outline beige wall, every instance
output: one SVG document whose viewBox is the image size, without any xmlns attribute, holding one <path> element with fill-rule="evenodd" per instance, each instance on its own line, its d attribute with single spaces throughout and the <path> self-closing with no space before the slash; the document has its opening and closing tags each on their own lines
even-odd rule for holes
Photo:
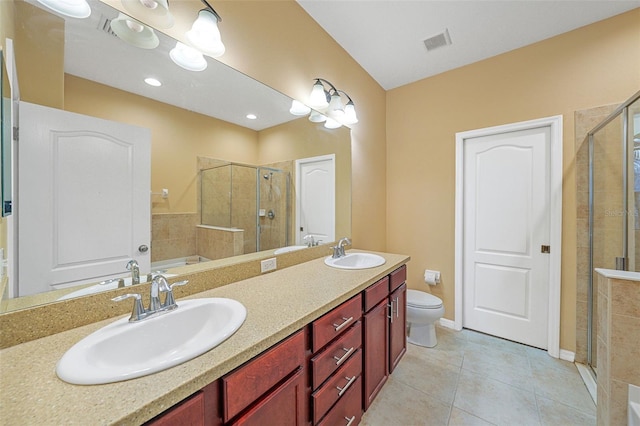
<svg viewBox="0 0 640 426">
<path fill-rule="evenodd" d="M 424 268 L 442 270 L 442 284 L 430 289 L 445 300 L 446 318 L 454 319 L 454 253 L 455 133 L 463 131 L 562 114 L 564 122 L 563 135 L 564 141 L 561 324 L 561 349 L 575 351 L 576 265 L 576 194 L 574 150 L 574 111 L 600 105 L 623 102 L 640 88 L 640 8 L 627 13 L 523 48 L 392 90 L 387 93 L 387 251 L 411 254 L 408 281 L 409 287 L 426 289 L 422 276 Z M 355 191 L 363 189 L 355 185 Z"/>
</svg>

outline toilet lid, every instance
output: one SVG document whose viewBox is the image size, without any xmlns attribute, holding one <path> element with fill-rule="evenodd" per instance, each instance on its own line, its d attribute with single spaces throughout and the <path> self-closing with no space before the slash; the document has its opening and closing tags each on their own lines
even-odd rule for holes
<svg viewBox="0 0 640 426">
<path fill-rule="evenodd" d="M 438 308 L 442 306 L 442 300 L 434 295 L 421 291 L 408 289 L 407 292 L 407 306 L 419 308 Z"/>
</svg>

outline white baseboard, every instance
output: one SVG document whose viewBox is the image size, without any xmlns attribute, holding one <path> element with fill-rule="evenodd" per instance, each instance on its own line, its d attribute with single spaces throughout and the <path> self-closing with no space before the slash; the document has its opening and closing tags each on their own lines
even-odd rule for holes
<svg viewBox="0 0 640 426">
<path fill-rule="evenodd" d="M 559 356 L 560 359 L 563 360 L 568 361 L 573 363 L 575 360 L 575 353 L 573 352 L 562 349 L 560 349 Z"/>
<path fill-rule="evenodd" d="M 458 331 L 462 330 L 461 329 L 457 329 L 454 321 L 443 318 L 441 318 L 440 321 L 439 320 L 441 326 L 452 329 Z"/>
</svg>

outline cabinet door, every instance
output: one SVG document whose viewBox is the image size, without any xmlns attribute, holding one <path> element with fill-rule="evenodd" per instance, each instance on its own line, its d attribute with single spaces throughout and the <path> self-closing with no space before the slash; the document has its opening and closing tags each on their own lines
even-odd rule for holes
<svg viewBox="0 0 640 426">
<path fill-rule="evenodd" d="M 300 368 L 294 375 L 264 397 L 247 412 L 230 424 L 235 425 L 257 426 L 266 425 L 291 426 L 299 426 L 307 423 L 305 409 L 307 405 L 304 400 L 307 396 L 306 389 L 304 369 Z"/>
<path fill-rule="evenodd" d="M 161 415 L 146 424 L 148 426 L 205 426 L 205 404 L 203 392 L 198 392 Z"/>
<path fill-rule="evenodd" d="M 388 374 L 389 358 L 388 354 L 389 342 L 389 319 L 387 315 L 389 311 L 388 304 L 388 299 L 387 297 L 364 316 L 364 351 L 365 355 L 364 362 L 364 408 L 366 411 L 386 381 Z"/>
<path fill-rule="evenodd" d="M 391 293 L 390 297 L 391 315 L 390 321 L 389 369 L 389 373 L 393 372 L 397 364 L 406 351 L 406 284 L 402 284 L 401 286 Z"/>
</svg>

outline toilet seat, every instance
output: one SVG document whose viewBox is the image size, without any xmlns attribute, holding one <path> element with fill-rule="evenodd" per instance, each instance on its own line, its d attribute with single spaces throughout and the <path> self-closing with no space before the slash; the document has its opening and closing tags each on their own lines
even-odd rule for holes
<svg viewBox="0 0 640 426">
<path fill-rule="evenodd" d="M 443 303 L 441 299 L 431 294 L 422 291 L 409 289 L 407 292 L 407 306 L 410 307 L 420 309 L 437 309 L 442 307 Z"/>
</svg>

